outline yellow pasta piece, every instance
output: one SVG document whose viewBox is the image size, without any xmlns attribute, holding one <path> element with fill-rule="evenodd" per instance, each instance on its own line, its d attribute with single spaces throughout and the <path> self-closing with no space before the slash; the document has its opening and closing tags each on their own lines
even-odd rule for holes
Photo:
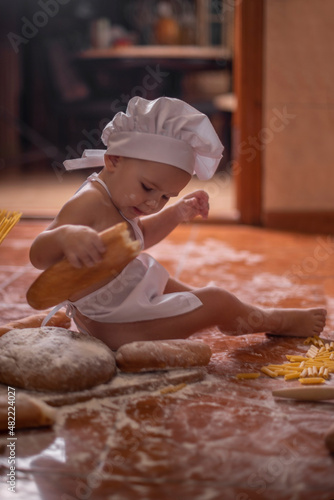
<svg viewBox="0 0 334 500">
<path fill-rule="evenodd" d="M 290 380 L 300 378 L 301 375 L 300 372 L 292 372 L 288 374 L 287 373 L 284 377 L 284 380 Z"/>
<path fill-rule="evenodd" d="M 304 357 L 305 356 L 299 355 L 286 355 L 286 358 L 290 361 L 302 361 L 308 359 Z"/>
<path fill-rule="evenodd" d="M 304 345 L 308 345 L 312 343 L 313 342 L 312 337 L 307 337 L 304 342 Z"/>
<path fill-rule="evenodd" d="M 275 373 L 277 373 L 277 376 L 285 376 L 287 374 L 288 370 L 281 369 L 279 370 L 275 370 Z"/>
<path fill-rule="evenodd" d="M 276 373 L 268 368 L 269 367 L 263 367 L 262 366 L 261 371 L 264 373 L 269 376 L 273 378 L 276 378 L 277 377 L 277 373 Z"/>
<path fill-rule="evenodd" d="M 283 373 L 288 373 L 298 371 L 300 372 L 304 369 L 299 367 L 300 366 L 294 367 L 284 367 L 284 365 L 283 365 L 281 370 L 279 370 L 285 372 Z"/>
<path fill-rule="evenodd" d="M 317 351 L 311 351 L 309 350 L 306 354 L 307 357 L 311 358 L 315 358 L 317 355 Z"/>
<path fill-rule="evenodd" d="M 320 377 L 312 378 L 299 378 L 299 381 L 300 383 L 305 385 L 310 384 L 321 384 L 325 382 L 325 379 Z"/>
<path fill-rule="evenodd" d="M 306 367 L 309 367 L 307 368 L 311 367 L 311 368 L 315 366 L 319 368 L 320 367 L 324 364 L 322 361 L 315 360 L 314 362 L 313 360 L 313 362 L 306 365 Z"/>
<path fill-rule="evenodd" d="M 160 390 L 161 395 L 162 394 L 165 394 L 174 393 L 184 388 L 188 384 L 184 383 L 180 383 L 180 384 L 173 386 L 168 386 Z"/>
<path fill-rule="evenodd" d="M 251 372 L 253 373 L 240 373 L 236 375 L 236 378 L 239 379 L 255 379 L 259 377 L 260 375 L 260 373 L 254 372 L 255 373 Z"/>
</svg>

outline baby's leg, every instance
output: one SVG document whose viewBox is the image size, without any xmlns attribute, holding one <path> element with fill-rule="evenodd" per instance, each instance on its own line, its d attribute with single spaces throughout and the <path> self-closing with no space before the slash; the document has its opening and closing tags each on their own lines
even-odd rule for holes
<svg viewBox="0 0 334 500">
<path fill-rule="evenodd" d="M 215 324 L 220 328 L 222 332 L 236 335 L 260 332 L 263 332 L 280 335 L 306 337 L 320 334 L 325 325 L 326 319 L 326 310 L 322 308 L 296 309 L 271 308 L 269 309 L 257 307 L 239 300 L 236 296 L 222 289 L 214 288 L 208 289 L 207 295 L 200 291 L 194 291 L 195 294 L 203 298 L 204 309 L 208 310 L 212 309 L 212 315 L 219 320 Z"/>
<path fill-rule="evenodd" d="M 212 289 L 212 298 L 214 305 L 216 302 L 216 296 L 222 295 L 221 299 L 217 301 L 217 308 L 222 312 L 223 320 L 217 324 L 223 333 L 242 334 L 261 332 L 285 335 L 298 336 L 310 336 L 319 334 L 324 329 L 326 318 L 326 310 L 322 308 L 296 309 L 276 308 L 267 309 L 253 306 L 249 304 L 242 302 L 236 297 L 225 290 L 214 287 Z M 184 291 L 191 291 L 197 295 L 196 290 L 174 279 L 170 279 L 164 293 Z M 228 308 L 230 303 L 231 309 Z"/>
<path fill-rule="evenodd" d="M 304 336 L 310 336 L 321 333 L 325 325 L 326 313 L 325 309 L 320 308 L 308 309 L 262 309 L 240 301 L 236 296 L 222 289 L 215 287 L 202 288 L 191 291 L 202 301 L 202 306 L 195 310 L 178 316 L 153 320 L 128 323 L 122 323 L 104 324 L 89 320 L 86 324 L 91 333 L 109 345 L 113 350 L 123 344 L 137 340 L 151 340 L 181 338 L 186 338 L 192 334 L 206 328 L 218 325 L 223 332 L 236 335 L 260 332 L 266 332 L 281 335 Z M 174 289 L 174 284 L 171 280 L 166 288 L 169 292 L 189 290 L 189 288 L 177 282 Z"/>
</svg>

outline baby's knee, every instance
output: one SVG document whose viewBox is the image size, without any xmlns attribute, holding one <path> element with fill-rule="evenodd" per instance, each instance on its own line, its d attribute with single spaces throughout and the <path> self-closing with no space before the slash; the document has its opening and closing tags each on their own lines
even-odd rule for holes
<svg viewBox="0 0 334 500">
<path fill-rule="evenodd" d="M 221 307 L 221 304 L 226 302 L 231 296 L 231 294 L 225 290 L 219 287 L 212 285 L 205 287 L 196 290 L 196 294 L 202 301 L 209 305 L 209 304 L 213 307 Z"/>
</svg>

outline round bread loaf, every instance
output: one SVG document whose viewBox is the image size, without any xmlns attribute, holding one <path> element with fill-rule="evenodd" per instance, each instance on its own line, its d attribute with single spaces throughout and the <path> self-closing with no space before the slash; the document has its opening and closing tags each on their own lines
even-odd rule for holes
<svg viewBox="0 0 334 500">
<path fill-rule="evenodd" d="M 186 340 L 160 340 L 158 341 L 139 341 L 125 344 L 119 348 L 116 354 L 116 362 L 119 369 L 124 372 L 138 372 L 185 368 L 208 365 L 211 357 L 211 348 L 206 344 L 201 342 Z"/>
<path fill-rule="evenodd" d="M 30 390 L 60 392 L 68 392 L 84 390 L 109 381 L 116 372 L 115 358 L 111 350 L 103 343 L 97 339 L 86 334 L 80 333 L 57 327 L 42 327 L 38 328 L 15 329 L 8 332 L 0 338 L 0 382 L 13 386 Z"/>
</svg>

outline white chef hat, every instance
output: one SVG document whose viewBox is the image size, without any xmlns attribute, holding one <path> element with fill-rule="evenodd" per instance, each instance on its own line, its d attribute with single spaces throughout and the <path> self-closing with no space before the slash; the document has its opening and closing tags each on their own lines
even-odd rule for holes
<svg viewBox="0 0 334 500">
<path fill-rule="evenodd" d="M 181 100 L 173 98 L 161 97 L 152 101 L 136 96 L 128 102 L 126 113 L 120 112 L 107 124 L 102 133 L 102 140 L 107 148 L 106 150 L 84 150 L 82 158 L 74 160 L 65 160 L 64 165 L 67 170 L 104 166 L 104 155 L 107 154 L 147 160 L 169 164 L 186 171 L 191 175 L 196 174 L 200 180 L 206 180 L 212 177 L 218 166 L 224 148 L 211 123 L 207 116 Z"/>
</svg>

